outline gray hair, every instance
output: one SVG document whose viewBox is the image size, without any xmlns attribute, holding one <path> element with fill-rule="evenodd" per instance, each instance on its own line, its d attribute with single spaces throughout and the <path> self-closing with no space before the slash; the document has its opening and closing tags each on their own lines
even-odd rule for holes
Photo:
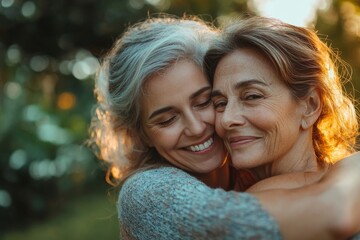
<svg viewBox="0 0 360 240">
<path fill-rule="evenodd" d="M 148 147 L 145 140 L 145 136 L 142 130 L 140 101 L 142 96 L 145 82 L 153 75 L 164 71 L 177 61 L 183 59 L 190 60 L 203 69 L 203 59 L 212 39 L 218 34 L 215 28 L 195 17 L 189 17 L 179 18 L 166 16 L 148 19 L 132 26 L 118 39 L 103 60 L 97 79 L 95 89 L 98 101 L 90 129 L 90 142 L 95 149 L 98 157 L 110 163 L 108 183 L 111 179 L 117 183 L 137 170 L 155 166 L 164 161 L 155 150 Z"/>
</svg>

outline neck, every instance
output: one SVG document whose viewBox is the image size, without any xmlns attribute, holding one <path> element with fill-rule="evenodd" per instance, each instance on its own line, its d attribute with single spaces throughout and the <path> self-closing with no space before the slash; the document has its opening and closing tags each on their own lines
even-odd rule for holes
<svg viewBox="0 0 360 240">
<path fill-rule="evenodd" d="M 267 164 L 251 169 L 252 173 L 260 180 L 271 177 L 284 174 L 300 172 L 323 172 L 326 167 L 319 163 L 316 156 L 312 141 L 312 136 L 309 134 L 303 133 L 299 140 L 293 145 L 294 146 L 281 156 Z"/>
<path fill-rule="evenodd" d="M 210 187 L 215 188 L 221 188 L 225 190 L 229 190 L 231 186 L 230 187 L 231 182 L 230 167 L 228 161 L 226 156 L 222 165 L 216 169 L 208 173 L 198 173 L 193 175 Z"/>
</svg>

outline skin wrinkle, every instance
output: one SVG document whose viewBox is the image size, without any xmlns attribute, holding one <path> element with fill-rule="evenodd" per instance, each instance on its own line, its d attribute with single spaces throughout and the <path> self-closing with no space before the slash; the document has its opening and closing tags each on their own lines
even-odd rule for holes
<svg viewBox="0 0 360 240">
<path fill-rule="evenodd" d="M 294 162 L 283 164 L 284 161 L 287 161 L 287 159 L 282 159 L 283 156 L 279 155 L 273 155 L 277 152 L 284 146 L 284 143 L 280 142 L 282 138 L 280 129 L 286 126 L 285 119 L 280 118 L 276 125 L 275 129 L 272 129 L 270 133 L 264 136 L 265 145 L 267 146 L 266 148 L 270 150 L 269 155 L 275 156 L 271 159 L 268 159 L 268 164 L 262 167 L 265 169 L 259 175 L 260 179 L 264 179 L 272 176 L 279 175 L 284 173 L 293 172 L 299 171 L 299 169 L 306 169 L 310 166 L 306 163 L 309 163 L 310 158 L 305 156 L 300 159 L 304 160 Z M 281 115 L 281 112 L 279 110 L 281 106 L 278 106 L 267 102 L 262 106 L 264 106 L 271 111 L 275 113 L 275 115 Z M 275 161 L 280 158 L 283 161 Z M 273 95 L 268 96 L 273 98 Z M 270 136 L 276 136 L 274 138 Z M 256 171 L 260 171 L 259 169 Z"/>
<path fill-rule="evenodd" d="M 259 180 L 281 174 L 293 172 L 310 171 L 316 171 L 321 170 L 316 160 L 316 156 L 308 153 L 313 153 L 311 135 L 305 134 L 308 129 L 303 129 L 301 123 L 306 112 L 308 104 L 313 105 L 313 101 L 307 102 L 307 98 L 296 100 L 277 72 L 273 69 L 273 64 L 263 55 L 252 49 L 245 48 L 231 52 L 220 61 L 215 72 L 213 96 L 215 107 L 219 106 L 216 118 L 216 130 L 225 140 L 225 144 L 233 156 L 234 166 L 238 168 L 250 168 Z M 234 136 L 247 136 L 260 138 L 256 140 L 251 140 L 248 148 L 236 142 L 232 150 L 228 138 Z M 241 158 L 247 159 L 245 163 Z M 251 165 L 261 166 L 255 168 Z M 257 83 L 259 81 L 265 84 Z"/>
<path fill-rule="evenodd" d="M 284 118 L 280 118 L 278 122 L 276 123 L 276 127 L 267 135 L 265 135 L 265 143 L 268 147 L 266 148 L 271 151 L 269 155 L 274 155 L 274 153 L 278 152 L 282 149 L 284 145 L 281 141 L 282 138 L 281 133 L 281 128 L 285 128 L 283 127 L 288 125 L 286 125 L 286 121 Z M 272 177 L 270 176 L 279 175 L 283 173 L 292 172 L 296 171 L 298 169 L 303 169 L 301 168 L 297 168 L 296 165 L 299 165 L 298 162 L 295 162 L 290 165 L 284 167 L 283 161 L 285 161 L 281 155 L 277 156 L 275 155 L 273 159 L 269 159 L 269 165 L 264 167 L 269 170 L 264 170 L 268 174 L 262 178 Z M 269 103 L 265 101 L 264 107 L 275 113 L 273 114 L 281 117 L 281 112 L 280 110 L 281 106 L 273 105 L 269 101 Z M 275 161 L 278 159 L 282 160 L 282 161 Z M 270 137 L 275 135 L 275 138 Z M 287 153 L 287 149 L 286 151 L 282 152 Z M 283 92 L 279 94 L 285 94 Z M 274 97 L 272 94 L 270 97 Z"/>
</svg>

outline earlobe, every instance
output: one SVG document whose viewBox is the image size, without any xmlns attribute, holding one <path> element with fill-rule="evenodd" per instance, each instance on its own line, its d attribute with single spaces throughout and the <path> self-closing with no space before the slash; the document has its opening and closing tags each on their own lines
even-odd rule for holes
<svg viewBox="0 0 360 240">
<path fill-rule="evenodd" d="M 302 129 L 305 129 L 303 130 L 307 129 L 307 125 L 308 127 L 306 120 L 302 119 L 301 124 Z"/>
<path fill-rule="evenodd" d="M 301 128 L 305 130 L 311 127 L 318 119 L 321 113 L 322 108 L 322 104 L 321 100 L 320 95 L 317 90 L 313 89 L 312 89 L 307 96 L 303 99 L 305 107 L 305 111 L 304 111 L 301 123 Z"/>
</svg>

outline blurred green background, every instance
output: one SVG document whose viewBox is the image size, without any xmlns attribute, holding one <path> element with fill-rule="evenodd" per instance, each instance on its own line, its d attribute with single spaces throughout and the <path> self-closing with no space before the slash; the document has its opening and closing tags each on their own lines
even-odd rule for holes
<svg viewBox="0 0 360 240">
<path fill-rule="evenodd" d="M 341 55 L 352 67 L 352 81 L 345 86 L 358 98 L 360 84 L 360 0 L 315 0 L 291 1 L 269 0 L 138 0 L 56 0 L 0 0 L 0 239 L 14 240 L 21 239 L 118 239 L 118 228 L 115 205 L 117 190 L 106 184 L 104 168 L 85 145 L 92 107 L 94 103 L 93 88 L 94 76 L 100 58 L 127 26 L 155 13 L 164 12 L 180 16 L 184 14 L 195 14 L 208 21 L 220 20 L 229 15 L 242 15 L 248 12 L 280 18 L 294 24 L 315 27 L 323 38 L 327 38 L 330 45 L 339 51 Z M 355 91 L 350 90 L 349 86 L 354 86 Z"/>
</svg>

